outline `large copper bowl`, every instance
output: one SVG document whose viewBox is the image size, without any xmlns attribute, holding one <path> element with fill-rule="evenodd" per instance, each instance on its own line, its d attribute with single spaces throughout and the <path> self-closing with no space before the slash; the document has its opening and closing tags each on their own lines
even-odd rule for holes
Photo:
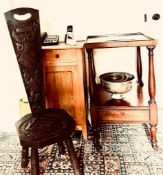
<svg viewBox="0 0 163 175">
<path fill-rule="evenodd" d="M 121 96 L 117 98 L 123 98 L 123 95 L 122 94 L 129 92 L 132 88 L 132 80 L 134 79 L 134 75 L 130 74 L 126 72 L 108 72 L 110 73 L 106 73 L 99 76 L 101 83 L 105 90 L 113 94 L 113 97 L 112 95 L 113 99 L 115 95 L 114 94 L 118 94 Z"/>
</svg>

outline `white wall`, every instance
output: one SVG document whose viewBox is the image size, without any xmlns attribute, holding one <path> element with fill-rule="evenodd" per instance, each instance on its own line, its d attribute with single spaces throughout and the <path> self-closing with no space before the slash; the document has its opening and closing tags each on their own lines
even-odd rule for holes
<svg viewBox="0 0 163 175">
<path fill-rule="evenodd" d="M 19 102 L 20 98 L 23 94 L 24 97 L 24 90 L 21 80 L 22 82 L 19 71 L 18 66 L 15 60 L 16 60 L 15 54 L 13 49 L 6 24 L 3 13 L 11 9 L 11 5 L 13 5 L 7 1 L 3 2 L 5 3 L 1 3 L 0 10 L 0 35 L 1 41 L 0 48 L 0 83 L 1 81 L 0 88 L 0 130 L 15 130 L 14 122 L 19 119 Z"/>
<path fill-rule="evenodd" d="M 144 33 L 158 39 L 159 44 L 155 50 L 155 64 L 157 88 L 157 100 L 159 107 L 163 107 L 163 93 L 161 92 L 162 86 L 161 81 L 162 65 L 161 58 L 163 55 L 161 48 L 163 48 L 163 35 L 161 30 L 163 25 L 162 19 L 163 11 L 161 0 L 134 0 L 136 1 L 126 0 L 122 1 L 118 0 L 68 0 L 70 1 L 62 0 L 7 0 L 0 4 L 2 4 L 0 8 L 0 37 L 2 41 L 7 41 L 1 44 L 0 61 L 0 79 L 1 83 L 0 90 L 0 105 L 1 107 L 0 112 L 4 115 L 0 115 L 0 127 L 2 130 L 9 129 L 14 130 L 14 123 L 19 117 L 19 99 L 26 94 L 25 93 L 21 80 L 17 65 L 15 61 L 15 55 L 11 43 L 4 18 L 3 13 L 11 9 L 24 6 L 25 7 L 30 7 L 40 9 L 41 30 L 46 31 L 50 34 L 59 34 L 60 40 L 64 40 L 67 25 L 74 25 L 74 30 L 77 40 L 85 39 L 87 35 L 117 33 L 140 32 Z M 116 70 L 118 71 L 122 70 L 135 73 L 135 48 L 125 48 L 121 49 L 96 50 L 96 57 L 97 73 L 98 75 L 106 71 Z M 142 52 L 143 69 L 143 78 L 147 78 L 148 66 L 148 62 L 147 49 L 143 47 Z M 151 18 L 154 13 L 160 13 L 161 17 L 159 21 L 153 21 Z M 144 22 L 144 14 L 147 14 L 147 22 Z"/>
</svg>

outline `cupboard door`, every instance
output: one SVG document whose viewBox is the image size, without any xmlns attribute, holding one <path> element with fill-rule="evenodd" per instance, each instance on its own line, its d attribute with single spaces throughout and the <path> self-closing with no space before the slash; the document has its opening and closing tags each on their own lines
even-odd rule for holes
<svg viewBox="0 0 163 175">
<path fill-rule="evenodd" d="M 52 67 L 48 66 L 46 67 L 45 76 L 45 80 L 46 98 L 46 103 L 47 107 L 52 108 L 52 107 L 61 108 L 65 109 L 69 114 L 73 116 L 74 120 L 75 118 L 75 106 L 76 102 L 75 89 L 75 77 L 77 73 L 77 67 L 75 66 L 68 66 Z M 79 123 L 76 124 L 79 124 L 80 123 L 77 121 L 75 121 Z"/>
</svg>

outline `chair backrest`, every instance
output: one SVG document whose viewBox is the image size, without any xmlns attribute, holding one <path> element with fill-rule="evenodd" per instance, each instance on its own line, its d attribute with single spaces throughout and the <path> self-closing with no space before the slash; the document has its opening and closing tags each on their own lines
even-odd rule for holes
<svg viewBox="0 0 163 175">
<path fill-rule="evenodd" d="M 16 55 L 20 70 L 21 74 L 23 80 L 27 95 L 31 110 L 33 113 L 44 109 L 45 108 L 44 91 L 43 68 L 43 63 L 41 55 L 41 41 L 40 30 L 39 11 L 35 9 L 29 8 L 18 8 L 7 12 L 4 14 L 5 16 L 8 28 L 13 45 Z"/>
</svg>

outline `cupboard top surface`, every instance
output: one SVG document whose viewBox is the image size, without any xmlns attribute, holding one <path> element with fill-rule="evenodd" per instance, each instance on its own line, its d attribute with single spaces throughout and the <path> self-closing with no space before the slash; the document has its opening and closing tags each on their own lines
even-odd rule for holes
<svg viewBox="0 0 163 175">
<path fill-rule="evenodd" d="M 75 43 L 77 44 L 73 46 L 65 44 L 64 42 L 59 42 L 59 44 L 51 46 L 42 46 L 43 51 L 45 49 L 74 49 L 83 48 L 84 42 L 85 41 L 79 41 Z"/>
<path fill-rule="evenodd" d="M 144 34 L 139 32 L 140 33 L 134 33 L 118 34 L 100 35 L 88 36 L 86 41 L 85 46 L 87 48 L 99 48 L 116 47 L 124 47 L 141 46 L 153 46 L 157 45 L 157 40 L 145 35 Z"/>
</svg>

